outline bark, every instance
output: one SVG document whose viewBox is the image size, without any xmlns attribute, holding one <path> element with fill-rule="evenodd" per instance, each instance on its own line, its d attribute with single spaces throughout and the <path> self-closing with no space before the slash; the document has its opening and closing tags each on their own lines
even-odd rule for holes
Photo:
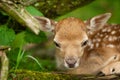
<svg viewBox="0 0 120 80">
<path fill-rule="evenodd" d="M 56 18 L 58 16 L 62 15 L 75 9 L 79 7 L 81 7 L 90 3 L 96 0 L 1 0 L 6 2 L 13 3 L 14 2 L 16 4 L 20 4 L 24 6 L 33 5 L 39 9 L 46 17 L 52 18 Z"/>
<path fill-rule="evenodd" d="M 0 46 L 0 51 L 1 65 L 1 70 L 0 68 L 1 71 L 0 76 L 0 80 L 7 80 L 8 76 L 8 71 L 9 61 L 6 55 L 5 50 L 9 48 L 8 47 L 4 47 Z"/>
<path fill-rule="evenodd" d="M 105 76 L 100 76 L 86 75 L 73 75 L 61 73 L 57 74 L 59 73 L 47 72 L 39 72 L 35 71 L 23 70 L 18 70 L 14 72 L 11 72 L 11 75 L 9 75 L 9 79 L 16 80 L 119 80 L 120 76 L 119 78 L 119 75 L 115 75 Z M 17 76 L 14 76 L 15 75 Z"/>
<path fill-rule="evenodd" d="M 95 0 L 40 0 L 39 3 L 38 2 L 35 6 L 47 17 L 51 18 L 55 18 L 69 12 L 77 8 L 81 7 L 90 3 L 94 1 Z"/>
<path fill-rule="evenodd" d="M 4 2 L 1 1 L 0 4 L 0 8 L 3 10 L 14 19 L 20 23 L 21 25 L 26 26 L 30 29 L 36 34 L 39 34 L 41 26 L 39 22 L 31 15 L 25 10 L 23 6 L 19 5 L 15 5 L 17 4 L 10 2 L 6 2 L 2 1 Z"/>
</svg>

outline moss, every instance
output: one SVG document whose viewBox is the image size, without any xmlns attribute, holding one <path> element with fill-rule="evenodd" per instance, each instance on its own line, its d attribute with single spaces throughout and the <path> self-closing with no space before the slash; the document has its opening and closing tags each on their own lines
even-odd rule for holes
<svg viewBox="0 0 120 80">
<path fill-rule="evenodd" d="M 104 76 L 103 77 L 90 75 L 78 75 L 64 74 L 60 74 L 53 72 L 40 72 L 36 71 L 24 70 L 18 70 L 11 72 L 8 79 L 17 80 L 119 80 L 120 78 L 120 77 L 116 75 Z"/>
<path fill-rule="evenodd" d="M 35 5 L 45 16 L 51 18 L 55 18 L 66 13 L 71 11 L 79 7 L 81 7 L 90 3 L 94 1 L 95 0 L 70 0 L 72 1 L 68 0 L 41 0 L 40 2 L 39 0 L 39 5 Z"/>
<path fill-rule="evenodd" d="M 32 80 L 41 80 L 39 79 L 45 80 L 49 80 L 47 79 L 52 80 L 64 80 L 68 79 L 71 80 L 71 75 L 66 75 L 53 73 L 45 72 L 29 71 L 27 70 L 18 70 L 14 72 L 15 75 L 16 73 L 16 77 L 14 77 L 14 79 L 21 80 L 27 80 L 25 79 Z M 13 78 L 13 73 L 12 74 L 11 72 L 11 77 L 9 76 L 11 78 Z"/>
</svg>

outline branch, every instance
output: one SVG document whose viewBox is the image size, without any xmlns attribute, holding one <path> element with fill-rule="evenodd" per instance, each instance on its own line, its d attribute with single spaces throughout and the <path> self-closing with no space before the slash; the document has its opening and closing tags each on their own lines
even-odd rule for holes
<svg viewBox="0 0 120 80">
<path fill-rule="evenodd" d="M 8 75 L 8 71 L 9 61 L 4 50 L 9 49 L 9 47 L 6 47 L 0 46 L 0 54 L 2 66 L 0 66 L 1 67 L 0 80 L 7 80 Z"/>
<path fill-rule="evenodd" d="M 93 2 L 94 1 L 96 0 L 39 0 L 39 4 L 38 2 L 35 6 L 47 17 L 51 18 L 55 18 L 59 16 L 67 13 L 80 7 L 82 7 Z"/>
<path fill-rule="evenodd" d="M 0 2 L 0 8 L 2 9 L 9 15 L 21 24 L 21 25 L 26 26 L 30 29 L 36 34 L 39 34 L 41 27 L 40 23 L 31 15 L 25 10 L 23 6 L 19 5 L 14 4 L 16 3 L 11 2 L 7 3 L 8 2 Z"/>
</svg>

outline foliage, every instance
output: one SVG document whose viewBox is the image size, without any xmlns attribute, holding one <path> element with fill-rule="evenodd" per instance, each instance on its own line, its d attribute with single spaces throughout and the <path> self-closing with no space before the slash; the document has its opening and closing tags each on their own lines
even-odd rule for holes
<svg viewBox="0 0 120 80">
<path fill-rule="evenodd" d="M 25 31 L 23 31 L 21 32 L 16 34 L 14 41 L 12 43 L 12 47 L 15 48 L 20 48 L 20 47 L 25 45 L 27 43 L 24 38 L 25 36 Z"/>
<path fill-rule="evenodd" d="M 25 56 L 29 58 L 30 58 L 36 62 L 43 71 L 44 69 L 41 64 L 37 59 L 30 55 Z"/>
<path fill-rule="evenodd" d="M 2 25 L 1 27 L 0 25 L 0 37 L 1 35 L 0 40 L 0 45 L 5 46 L 10 46 L 13 41 L 15 38 L 15 33 L 13 29 L 9 29 L 6 25 Z"/>
<path fill-rule="evenodd" d="M 41 43 L 47 40 L 47 38 L 44 32 L 41 31 L 39 34 L 40 35 L 36 35 L 33 33 L 28 29 L 24 29 L 22 28 L 23 26 L 18 24 L 17 22 L 18 25 L 16 25 L 15 21 L 13 19 L 12 20 L 10 16 L 4 12 L 1 11 L 0 14 L 0 16 L 1 14 L 0 19 L 4 19 L 1 21 L 4 21 L 4 23 L 0 23 L 0 46 L 9 46 L 11 47 L 11 51 L 8 51 L 7 54 L 8 58 L 9 56 L 10 64 L 10 70 L 14 70 L 15 68 L 15 70 L 21 67 L 21 68 L 25 67 L 24 68 L 26 67 L 22 66 L 21 65 L 21 64 L 25 64 L 29 62 L 31 59 L 35 61 L 31 61 L 30 65 L 27 67 L 26 68 L 27 69 L 29 69 L 29 67 L 30 66 L 34 66 L 35 63 L 35 67 L 36 67 L 38 68 L 32 70 L 40 69 L 39 70 L 43 69 L 42 65 L 40 65 L 39 61 L 34 57 L 30 54 L 32 53 L 28 51 L 23 51 L 23 46 L 24 46 L 29 43 Z M 34 16 L 43 16 L 43 14 L 34 7 L 32 6 L 27 6 L 26 9 L 28 12 Z M 17 27 L 21 27 L 21 29 L 19 28 L 15 28 Z M 30 67 L 31 70 L 33 68 L 31 67 Z M 4 18 L 9 17 L 6 19 Z M 17 30 L 19 29 L 20 31 Z"/>
<path fill-rule="evenodd" d="M 34 7 L 32 6 L 27 6 L 26 9 L 31 15 L 38 16 L 45 16 L 43 14 Z"/>
<path fill-rule="evenodd" d="M 21 60 L 23 59 L 24 51 L 22 51 L 22 46 L 19 50 L 16 62 L 15 70 L 17 70 L 17 69 L 19 65 Z"/>
<path fill-rule="evenodd" d="M 39 35 L 34 35 L 36 34 L 29 32 L 31 31 L 26 31 L 25 34 L 25 40 L 30 43 L 39 43 L 47 40 L 47 39 L 44 32 L 41 31 Z M 31 37 L 32 35 L 32 39 Z"/>
</svg>

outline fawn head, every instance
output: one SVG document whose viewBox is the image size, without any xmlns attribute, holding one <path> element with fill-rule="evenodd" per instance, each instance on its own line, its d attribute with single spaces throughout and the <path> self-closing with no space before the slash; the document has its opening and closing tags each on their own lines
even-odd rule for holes
<svg viewBox="0 0 120 80">
<path fill-rule="evenodd" d="M 57 64 L 61 64 L 63 65 L 67 68 L 74 68 L 79 66 L 81 57 L 83 55 L 84 51 L 84 49 L 87 45 L 89 38 L 89 36 L 88 36 L 90 32 L 93 32 L 103 27 L 104 25 L 110 17 L 112 15 L 109 13 L 104 13 L 106 14 L 99 15 L 94 17 L 89 20 L 85 21 L 85 22 L 77 18 L 74 18 L 72 17 L 61 20 L 58 22 L 56 22 L 44 17 L 36 17 L 42 25 L 42 28 L 41 29 L 45 31 L 50 31 L 54 33 L 54 42 L 56 46 L 60 51 L 61 52 L 57 53 L 57 57 L 60 58 L 59 62 L 61 62 Z"/>
</svg>

